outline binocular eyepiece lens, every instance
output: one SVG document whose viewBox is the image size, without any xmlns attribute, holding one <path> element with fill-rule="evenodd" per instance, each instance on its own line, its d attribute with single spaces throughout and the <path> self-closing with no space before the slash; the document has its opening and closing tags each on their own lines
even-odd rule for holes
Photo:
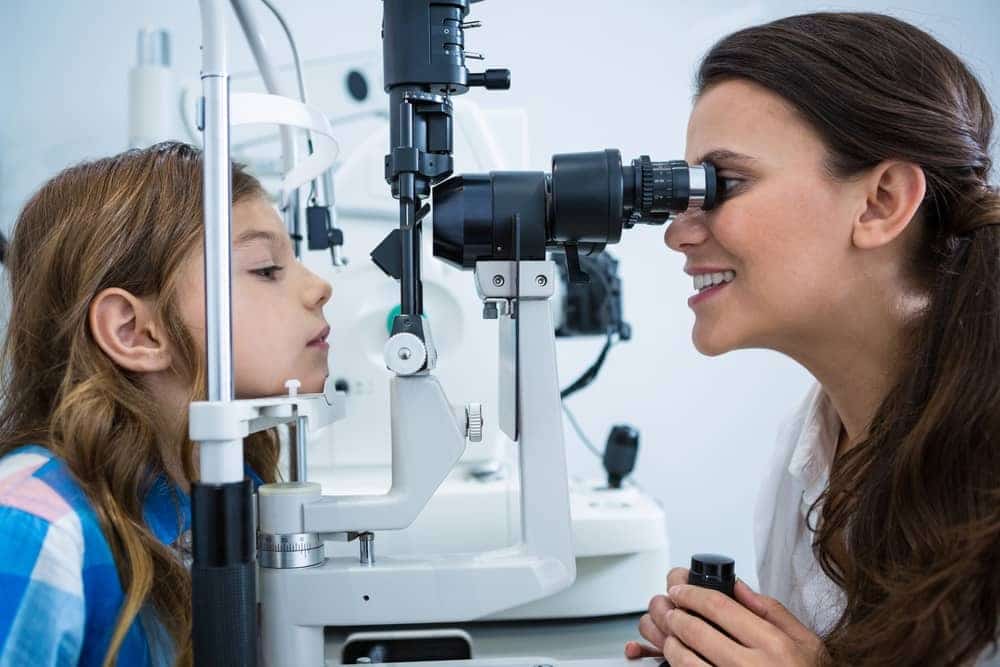
<svg viewBox="0 0 1000 667">
<path fill-rule="evenodd" d="M 602 151 L 553 155 L 551 175 L 540 172 L 497 172 L 456 176 L 433 188 L 433 209 L 434 255 L 463 268 L 473 268 L 478 260 L 544 259 L 546 249 L 574 245 L 584 255 L 620 240 L 622 229 L 639 224 L 663 224 L 672 215 L 692 208 L 713 209 L 720 195 L 714 166 L 708 163 L 692 166 L 683 161 L 655 162 L 644 155 L 623 166 L 619 150 L 610 149 Z M 519 237 L 519 251 L 515 256 L 515 232 Z"/>
</svg>

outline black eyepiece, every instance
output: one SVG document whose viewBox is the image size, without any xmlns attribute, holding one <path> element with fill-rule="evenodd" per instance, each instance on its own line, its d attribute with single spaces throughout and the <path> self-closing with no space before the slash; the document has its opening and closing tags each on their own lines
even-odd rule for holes
<svg viewBox="0 0 1000 667">
<path fill-rule="evenodd" d="M 672 214 L 693 208 L 712 209 L 716 204 L 718 196 L 715 169 L 711 164 L 689 166 L 685 161 L 654 162 L 644 155 L 623 166 L 619 150 L 609 149 L 601 151 L 553 155 L 551 174 L 539 172 L 500 172 L 456 176 L 433 188 L 434 255 L 461 267 L 471 268 L 481 260 L 510 260 L 515 258 L 514 216 L 520 237 L 519 254 L 520 259 L 544 259 L 546 249 L 572 246 L 583 255 L 620 241 L 622 230 L 638 224 L 664 224 Z"/>
</svg>

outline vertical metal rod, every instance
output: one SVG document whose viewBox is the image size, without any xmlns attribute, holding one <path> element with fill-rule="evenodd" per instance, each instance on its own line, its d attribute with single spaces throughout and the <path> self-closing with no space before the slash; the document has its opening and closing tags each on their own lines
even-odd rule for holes
<svg viewBox="0 0 1000 667">
<path fill-rule="evenodd" d="M 205 130 L 204 139 L 205 285 L 206 295 L 206 334 L 208 401 L 227 401 L 233 399 L 231 300 L 231 174 L 229 144 L 229 79 L 225 74 L 203 77 Z"/>
<path fill-rule="evenodd" d="M 408 315 L 419 314 L 416 273 L 417 269 L 414 264 L 414 254 L 420 250 L 415 241 L 415 174 L 411 172 L 399 173 L 399 183 L 398 190 L 400 206 L 401 253 L 401 264 L 402 272 L 400 284 L 401 294 L 401 313 Z M 413 106 L 405 100 L 399 104 L 399 137 L 398 146 L 402 148 L 413 148 Z"/>
<path fill-rule="evenodd" d="M 333 174 L 334 168 L 329 168 L 323 175 L 321 181 L 322 186 L 323 202 L 329 208 L 331 220 L 331 227 L 335 229 L 338 227 L 334 179 Z M 341 245 L 334 245 L 330 248 L 332 264 L 336 267 L 341 267 L 347 264 Z"/>
<path fill-rule="evenodd" d="M 203 170 L 205 325 L 207 400 L 212 401 L 232 401 L 234 394 L 231 302 L 231 177 L 229 107 L 229 77 L 223 62 L 212 67 L 206 57 L 203 76 Z M 201 483 L 212 484 L 242 482 L 244 476 L 242 440 L 202 446 L 199 451 Z M 217 50 L 206 45 L 206 53 Z"/>
<path fill-rule="evenodd" d="M 302 236 L 301 223 L 302 203 L 299 189 L 288 194 L 287 207 L 283 212 L 286 227 L 292 240 L 293 246 L 293 252 L 296 257 L 301 257 L 301 246 Z"/>
<path fill-rule="evenodd" d="M 412 241 L 412 259 L 414 270 L 414 306 L 415 314 L 422 315 L 423 311 L 422 299 L 423 295 L 421 272 L 422 223 L 415 220 Z M 418 211 L 421 203 L 419 198 L 415 198 L 414 206 L 414 210 Z"/>
<path fill-rule="evenodd" d="M 307 439 L 307 417 L 300 417 L 296 420 L 295 427 L 295 441 L 294 445 L 295 451 L 295 473 L 296 477 L 295 481 L 304 482 L 307 480 L 307 453 L 306 449 Z"/>
<path fill-rule="evenodd" d="M 283 81 L 269 54 L 263 35 L 251 7 L 251 0 L 230 0 L 266 88 L 269 93 L 295 99 L 296 95 Z M 293 246 L 296 257 L 301 256 L 301 218 L 302 214 L 299 194 L 297 190 L 284 204 L 283 212 L 286 226 L 294 241 Z M 294 129 L 286 125 L 280 125 L 279 132 L 282 148 L 282 162 L 285 172 L 290 171 L 298 161 L 298 146 Z"/>
<path fill-rule="evenodd" d="M 413 222 L 415 215 L 415 205 L 412 199 L 404 199 L 400 197 L 401 239 L 402 268 L 401 285 L 401 313 L 407 315 L 414 315 L 419 314 L 417 308 L 416 280 L 414 263 L 415 237 Z M 400 178 L 401 188 L 404 178 L 408 177 L 412 185 L 412 176 L 408 174 L 402 174 Z"/>
<path fill-rule="evenodd" d="M 196 666 L 237 664 L 253 667 L 257 664 L 257 613 L 251 481 L 244 479 L 242 438 L 201 442 L 200 448 L 200 480 L 192 485 L 191 500 L 192 528 L 192 659 Z M 231 311 L 231 181 L 229 115 L 229 82 L 224 7 L 222 0 L 201 0 L 202 40 L 203 125 L 204 135 L 203 168 L 204 263 L 206 320 L 205 325 L 208 401 L 227 402 L 234 399 Z"/>
</svg>

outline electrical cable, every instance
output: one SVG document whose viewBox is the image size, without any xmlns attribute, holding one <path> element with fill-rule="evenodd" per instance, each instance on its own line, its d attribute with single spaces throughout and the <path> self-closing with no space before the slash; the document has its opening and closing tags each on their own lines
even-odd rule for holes
<svg viewBox="0 0 1000 667">
<path fill-rule="evenodd" d="M 300 100 L 303 104 L 307 104 L 307 97 L 302 66 L 295 40 L 285 19 L 278 9 L 268 0 L 260 0 L 269 9 L 279 23 L 285 34 L 292 54 Z M 316 203 L 317 179 L 312 180 L 309 198 L 314 206 Z M 314 150 L 311 132 L 306 129 L 306 141 L 308 154 L 312 155 Z M 332 202 L 327 202 L 327 205 L 332 205 Z"/>
<path fill-rule="evenodd" d="M 586 435 L 575 416 L 566 403 L 562 401 L 562 408 L 580 442 L 595 456 L 603 463 L 603 454 Z M 662 508 L 662 503 L 648 492 L 630 475 L 621 481 L 626 484 L 635 488 L 642 493 L 648 496 L 658 505 Z"/>
<path fill-rule="evenodd" d="M 603 455 L 586 435 L 583 431 L 575 416 L 564 401 L 562 408 L 581 443 L 597 457 L 603 460 Z"/>
<path fill-rule="evenodd" d="M 281 26 L 287 38 L 291 50 L 296 71 L 298 88 L 301 101 L 306 104 L 307 100 L 302 68 L 296 44 L 293 36 L 288 25 L 283 16 L 269 0 L 261 0 L 266 7 L 271 11 Z"/>
<path fill-rule="evenodd" d="M 593 382 L 602 367 L 611 348 L 617 342 L 614 337 L 616 330 L 609 325 L 613 318 L 611 298 L 612 291 L 611 286 L 599 268 L 589 274 L 598 278 L 604 289 L 604 301 L 603 306 L 606 311 L 606 318 L 609 323 L 607 330 L 607 339 L 595 362 L 588 368 L 573 382 L 561 391 L 560 396 L 564 399 L 581 390 Z"/>
</svg>

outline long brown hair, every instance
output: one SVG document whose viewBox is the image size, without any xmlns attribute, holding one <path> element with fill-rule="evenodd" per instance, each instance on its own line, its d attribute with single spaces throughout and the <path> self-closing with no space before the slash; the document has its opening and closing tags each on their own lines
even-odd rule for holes
<svg viewBox="0 0 1000 667">
<path fill-rule="evenodd" d="M 175 643 L 178 664 L 190 664 L 191 577 L 176 553 L 158 541 L 143 521 L 143 498 L 157 476 L 166 474 L 169 458 L 180 459 L 187 480 L 196 479 L 191 444 L 184 428 L 180 442 L 166 441 L 162 412 L 139 378 L 113 363 L 96 344 L 87 322 L 91 300 L 105 288 L 120 287 L 139 297 L 155 298 L 158 316 L 179 353 L 173 372 L 190 384 L 192 400 L 202 399 L 205 391 L 203 354 L 179 318 L 176 304 L 178 269 L 186 258 L 202 248 L 202 163 L 200 151 L 181 143 L 166 143 L 70 167 L 48 182 L 28 201 L 16 222 L 6 262 L 12 299 L 3 357 L 5 371 L 0 412 L 0 456 L 27 442 L 42 444 L 64 461 L 90 500 L 113 553 L 125 596 L 104 663 L 113 665 L 125 635 L 145 603 L 150 602 Z M 273 432 L 252 435 L 245 448 L 247 462 L 268 482 L 275 479 L 278 451 Z M 264 195 L 259 182 L 236 165 L 232 172 L 233 202 Z"/>
<path fill-rule="evenodd" d="M 911 161 L 924 169 L 928 193 L 915 222 L 923 226 L 923 245 L 912 259 L 912 278 L 929 294 L 929 306 L 900 345 L 905 365 L 871 421 L 866 437 L 836 460 L 827 490 L 811 508 L 810 521 L 822 570 L 846 592 L 846 609 L 824 640 L 833 663 L 855 665 L 957 665 L 970 661 L 996 640 L 1000 607 L 1000 266 L 1000 197 L 988 185 L 993 114 L 983 88 L 958 57 L 925 32 L 892 17 L 860 13 L 820 13 L 787 18 L 734 33 L 718 42 L 705 57 L 698 72 L 697 93 L 728 79 L 751 80 L 784 98 L 825 141 L 829 175 L 844 180 L 889 159 Z"/>
</svg>

